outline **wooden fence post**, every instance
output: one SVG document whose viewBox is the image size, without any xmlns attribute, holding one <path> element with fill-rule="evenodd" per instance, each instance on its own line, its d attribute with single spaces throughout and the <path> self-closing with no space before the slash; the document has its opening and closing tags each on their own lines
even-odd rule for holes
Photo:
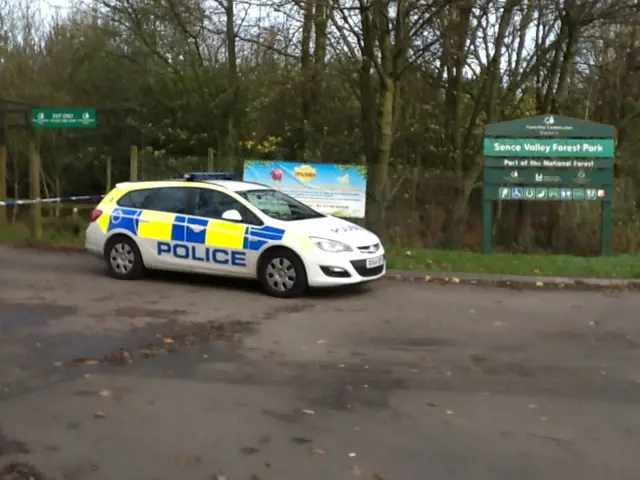
<svg viewBox="0 0 640 480">
<path fill-rule="evenodd" d="M 109 192 L 112 188 L 111 183 L 112 185 L 112 161 L 110 157 L 109 156 L 106 160 L 106 165 L 105 194 L 109 193 Z"/>
<path fill-rule="evenodd" d="M 0 145 L 0 202 L 3 202 L 7 200 L 7 194 L 6 190 L 7 180 L 7 145 Z M 5 228 L 8 222 L 7 217 L 7 210 L 5 206 L 1 205 L 0 208 L 0 228 Z"/>
<path fill-rule="evenodd" d="M 209 147 L 208 149 L 207 164 L 207 171 L 209 172 L 213 172 L 215 167 L 214 163 L 215 163 L 214 155 L 214 151 L 213 148 Z"/>
<path fill-rule="evenodd" d="M 30 204 L 30 225 L 31 235 L 33 239 L 38 240 L 42 239 L 42 213 L 41 190 L 41 158 L 34 138 L 29 138 L 29 179 L 30 199 L 35 201 Z"/>
<path fill-rule="evenodd" d="M 130 181 L 138 181 L 138 148 L 136 145 L 132 145 L 130 151 Z"/>
</svg>

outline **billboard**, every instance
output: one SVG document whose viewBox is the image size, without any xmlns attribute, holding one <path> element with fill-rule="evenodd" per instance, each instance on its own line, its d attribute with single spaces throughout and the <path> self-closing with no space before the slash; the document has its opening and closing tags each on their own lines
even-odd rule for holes
<svg viewBox="0 0 640 480">
<path fill-rule="evenodd" d="M 258 182 L 279 190 L 323 213 L 340 217 L 357 218 L 365 218 L 367 170 L 365 166 L 351 165 L 249 160 L 244 163 L 243 181 Z"/>
</svg>

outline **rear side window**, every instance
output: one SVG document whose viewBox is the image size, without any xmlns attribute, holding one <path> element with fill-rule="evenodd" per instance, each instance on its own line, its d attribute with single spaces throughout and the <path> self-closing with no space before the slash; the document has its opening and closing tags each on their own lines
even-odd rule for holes
<svg viewBox="0 0 640 480">
<path fill-rule="evenodd" d="M 133 208 L 181 214 L 186 214 L 190 190 L 189 188 L 181 187 L 163 187 L 161 188 L 156 188 L 136 190 L 127 193 L 117 202 L 120 207 Z"/>
</svg>

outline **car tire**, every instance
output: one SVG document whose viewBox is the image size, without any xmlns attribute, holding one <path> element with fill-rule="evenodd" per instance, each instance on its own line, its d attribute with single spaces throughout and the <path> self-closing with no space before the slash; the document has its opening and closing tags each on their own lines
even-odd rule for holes
<svg viewBox="0 0 640 480">
<path fill-rule="evenodd" d="M 108 240 L 105 250 L 105 258 L 108 274 L 114 278 L 124 280 L 133 280 L 142 277 L 146 271 L 140 251 L 134 240 L 127 236 L 121 235 L 117 235 Z"/>
<path fill-rule="evenodd" d="M 299 257 L 295 253 L 288 249 L 284 248 L 278 248 L 267 251 L 260 260 L 258 270 L 258 280 L 259 280 L 264 292 L 271 296 L 279 298 L 291 298 L 299 296 L 305 292 L 308 288 L 306 271 L 303 263 Z"/>
</svg>

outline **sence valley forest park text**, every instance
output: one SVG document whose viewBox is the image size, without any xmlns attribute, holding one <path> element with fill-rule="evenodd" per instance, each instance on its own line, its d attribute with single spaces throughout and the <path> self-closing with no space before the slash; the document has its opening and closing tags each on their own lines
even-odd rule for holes
<svg viewBox="0 0 640 480">
<path fill-rule="evenodd" d="M 522 151 L 536 153 L 544 153 L 551 154 L 552 152 L 565 153 L 593 153 L 604 152 L 604 148 L 603 145 L 597 144 L 588 144 L 588 143 L 569 145 L 554 143 L 550 145 L 535 143 L 513 144 L 503 144 L 496 141 L 493 145 L 493 149 L 495 152 L 510 153 L 514 153 Z"/>
</svg>

